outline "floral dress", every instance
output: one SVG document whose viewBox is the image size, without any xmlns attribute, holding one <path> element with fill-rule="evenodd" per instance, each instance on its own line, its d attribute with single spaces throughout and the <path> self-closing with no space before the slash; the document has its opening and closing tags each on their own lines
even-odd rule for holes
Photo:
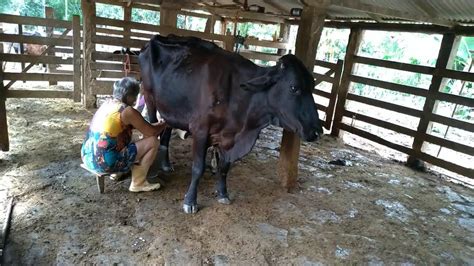
<svg viewBox="0 0 474 266">
<path fill-rule="evenodd" d="M 99 173 L 105 173 L 128 172 L 135 161 L 137 153 L 137 149 L 135 144 L 131 143 L 132 135 L 132 127 L 124 125 L 121 120 L 121 113 L 128 105 L 116 100 L 112 100 L 105 103 L 98 109 L 93 118 L 85 139 L 82 146 L 81 155 L 83 161 L 86 167 Z"/>
</svg>

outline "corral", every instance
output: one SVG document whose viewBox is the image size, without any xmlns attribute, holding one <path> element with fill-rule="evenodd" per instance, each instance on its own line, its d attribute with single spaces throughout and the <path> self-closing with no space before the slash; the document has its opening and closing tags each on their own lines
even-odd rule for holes
<svg viewBox="0 0 474 266">
<path fill-rule="evenodd" d="M 2 150 L 0 168 L 2 186 L 15 200 L 11 231 L 6 247 L 5 264 L 145 263 L 150 264 L 286 264 L 300 265 L 349 261 L 372 263 L 431 263 L 470 264 L 473 260 L 473 194 L 470 189 L 447 182 L 442 174 L 415 172 L 401 162 L 383 158 L 376 154 L 347 146 L 335 137 L 345 135 L 362 137 L 362 147 L 372 141 L 407 155 L 409 164 L 423 161 L 458 174 L 449 178 L 463 180 L 468 186 L 472 177 L 472 142 L 463 142 L 432 134 L 433 122 L 473 133 L 473 122 L 454 118 L 437 111 L 440 101 L 473 108 L 473 96 L 440 92 L 448 79 L 474 82 L 474 74 L 453 69 L 452 62 L 460 36 L 474 34 L 474 28 L 469 25 L 474 19 L 464 14 L 446 14 L 438 10 L 450 10 L 440 1 L 430 1 L 432 16 L 411 11 L 408 3 L 395 7 L 384 7 L 354 1 L 292 1 L 279 4 L 274 1 L 255 1 L 276 14 L 263 14 L 242 10 L 239 4 L 218 6 L 192 1 L 173 3 L 150 1 L 117 2 L 101 0 L 97 2 L 123 7 L 124 21 L 95 16 L 96 1 L 82 0 L 82 12 L 85 19 L 81 28 L 79 16 L 68 22 L 49 18 L 31 18 L 0 14 L 0 21 L 5 23 L 32 24 L 66 29 L 58 36 L 51 29 L 49 38 L 0 33 L 0 41 L 50 45 L 40 56 L 2 54 L 1 61 L 31 63 L 60 64 L 59 69 L 49 67 L 50 73 L 27 73 L 30 66 L 22 67 L 22 73 L 4 71 L 0 85 L 0 142 Z M 201 211 L 192 216 L 184 214 L 179 210 L 191 170 L 190 140 L 173 139 L 172 157 L 175 173 L 158 173 L 165 185 L 160 191 L 134 195 L 125 192 L 128 180 L 117 183 L 106 181 L 106 194 L 98 194 L 92 176 L 80 168 L 80 145 L 98 97 L 111 94 L 111 81 L 123 76 L 140 74 L 134 55 L 113 54 L 102 48 L 109 46 L 139 49 L 153 33 L 190 35 L 214 41 L 226 49 L 234 50 L 234 36 L 226 35 L 227 24 L 248 21 L 275 24 L 280 27 L 279 41 L 247 39 L 249 46 L 275 48 L 273 54 L 247 49 L 241 51 L 242 55 L 254 60 L 274 61 L 292 49 L 289 43 L 290 25 L 299 25 L 295 53 L 314 73 L 317 84 L 324 83 L 330 86 L 317 86 L 313 92 L 328 133 L 319 143 L 303 143 L 292 133 L 276 128 L 265 129 L 252 152 L 231 169 L 229 184 L 233 204 L 229 206 L 218 205 L 213 191 L 215 179 L 207 172 L 200 186 Z M 427 66 L 384 60 L 362 55 L 359 48 L 364 32 L 373 30 L 434 33 L 443 35 L 435 66 Z M 345 59 L 334 62 L 315 60 L 322 27 L 351 28 Z M 364 76 L 357 70 L 365 65 L 429 75 L 431 79 L 429 88 L 418 88 Z M 424 98 L 423 108 L 419 109 L 355 93 L 351 88 L 355 84 L 366 84 L 368 90 L 382 88 Z M 205 18 L 207 22 L 203 32 L 175 28 L 178 15 Z M 160 13 L 160 25 L 131 22 L 132 9 L 148 9 Z M 403 117 L 395 121 L 353 107 L 355 103 L 395 112 Z M 12 80 L 71 82 L 33 90 L 28 85 L 12 86 Z M 409 137 L 410 143 L 399 142 L 365 125 L 372 125 Z M 452 150 L 447 156 L 430 151 L 428 142 Z M 289 17 L 289 7 L 303 7 L 302 17 Z M 413 129 L 403 122 L 405 115 L 417 119 Z M 426 5 L 420 4 L 415 10 L 426 10 Z M 291 194 L 281 188 L 279 178 Z M 414 20 L 430 24 L 408 23 Z"/>
</svg>

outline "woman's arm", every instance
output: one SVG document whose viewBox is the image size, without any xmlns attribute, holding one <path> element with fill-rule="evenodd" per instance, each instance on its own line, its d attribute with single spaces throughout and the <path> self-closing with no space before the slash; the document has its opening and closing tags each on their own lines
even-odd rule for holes
<svg viewBox="0 0 474 266">
<path fill-rule="evenodd" d="M 140 131 L 145 137 L 152 136 L 157 136 L 165 129 L 166 125 L 165 123 L 155 123 L 151 124 L 146 121 L 137 110 L 129 106 L 124 109 L 121 114 L 121 118 L 123 123 L 127 125 L 132 125 L 136 129 Z"/>
</svg>

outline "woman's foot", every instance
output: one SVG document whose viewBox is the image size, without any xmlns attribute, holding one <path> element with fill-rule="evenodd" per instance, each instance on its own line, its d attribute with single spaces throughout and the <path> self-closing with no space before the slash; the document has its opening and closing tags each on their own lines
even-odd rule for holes
<svg viewBox="0 0 474 266">
<path fill-rule="evenodd" d="M 144 192 L 156 190 L 160 188 L 161 187 L 160 183 L 150 183 L 147 181 L 146 180 L 143 184 L 138 186 L 133 184 L 133 181 L 131 184 L 129 188 L 129 191 L 132 192 Z"/>
</svg>

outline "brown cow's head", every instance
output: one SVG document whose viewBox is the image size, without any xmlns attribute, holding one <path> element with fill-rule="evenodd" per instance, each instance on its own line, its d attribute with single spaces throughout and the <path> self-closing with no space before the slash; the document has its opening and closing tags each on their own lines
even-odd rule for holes
<svg viewBox="0 0 474 266">
<path fill-rule="evenodd" d="M 281 58 L 276 66 L 270 71 L 264 75 L 255 78 L 241 85 L 244 89 L 251 90 L 260 90 L 265 89 L 269 105 L 272 110 L 274 118 L 273 123 L 295 133 L 299 134 L 301 138 L 307 141 L 315 141 L 323 132 L 312 93 L 314 86 L 314 80 L 311 74 L 306 68 L 300 60 L 293 55 L 286 55 Z"/>
</svg>

